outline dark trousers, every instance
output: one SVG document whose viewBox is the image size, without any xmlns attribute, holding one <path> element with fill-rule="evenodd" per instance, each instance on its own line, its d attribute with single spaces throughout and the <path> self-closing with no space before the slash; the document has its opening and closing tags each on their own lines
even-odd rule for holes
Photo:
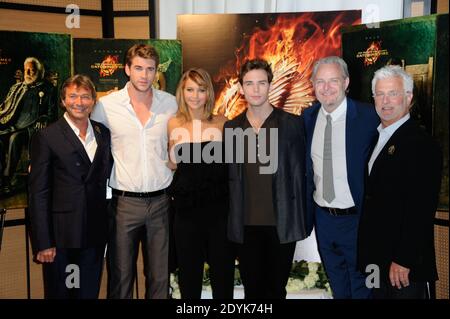
<svg viewBox="0 0 450 319">
<path fill-rule="evenodd" d="M 136 267 L 139 245 L 142 240 L 143 253 L 146 299 L 168 299 L 168 269 L 169 231 L 168 211 L 169 205 L 168 196 L 164 194 L 160 196 L 146 198 L 126 197 L 114 195 L 111 201 L 108 250 L 109 273 L 110 277 L 108 297 L 114 299 L 133 299 L 133 284 L 136 277 Z"/>
<path fill-rule="evenodd" d="M 57 248 L 54 262 L 50 263 L 43 263 L 44 295 L 45 299 L 94 299 L 98 298 L 101 280 L 103 262 L 104 246 L 99 247 L 82 249 L 65 249 Z"/>
<path fill-rule="evenodd" d="M 286 287 L 292 266 L 292 263 L 295 250 L 296 242 L 281 244 L 280 243 L 275 226 L 245 226 L 244 231 L 244 244 L 238 244 L 238 254 L 240 274 L 243 282 L 245 294 L 245 299 L 286 299 Z"/>
<path fill-rule="evenodd" d="M 359 220 L 359 215 L 335 216 L 319 207 L 316 207 L 316 233 L 320 255 L 325 269 L 330 282 L 330 286 L 335 299 L 366 299 L 371 298 L 371 290 L 366 287 L 365 280 L 366 276 L 357 270 L 357 232 Z"/>
<path fill-rule="evenodd" d="M 204 267 L 204 262 L 208 263 L 213 299 L 232 299 L 234 288 L 234 270 L 235 254 L 234 245 L 228 241 L 226 231 L 227 219 L 226 215 L 216 216 L 217 211 L 212 210 L 208 212 L 210 216 L 201 215 L 197 216 L 179 214 L 175 214 L 174 227 L 174 234 L 176 251 L 179 270 L 179 286 L 182 299 L 200 299 L 201 297 Z"/>
<path fill-rule="evenodd" d="M 429 294 L 428 287 L 426 282 L 412 282 L 411 280 L 409 286 L 399 289 L 392 286 L 389 280 L 380 280 L 380 288 L 373 288 L 373 298 L 376 299 L 429 299 Z"/>
</svg>

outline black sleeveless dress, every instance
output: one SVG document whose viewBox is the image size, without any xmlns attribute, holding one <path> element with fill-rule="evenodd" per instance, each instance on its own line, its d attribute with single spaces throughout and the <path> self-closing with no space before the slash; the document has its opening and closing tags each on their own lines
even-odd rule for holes
<svg viewBox="0 0 450 319">
<path fill-rule="evenodd" d="M 175 154 L 177 162 L 177 166 L 172 183 L 168 190 L 169 194 L 173 199 L 173 203 L 177 214 L 188 215 L 192 217 L 201 217 L 207 218 L 225 214 L 226 215 L 228 211 L 228 178 L 227 167 L 223 160 L 224 156 L 223 142 L 217 141 L 198 142 L 200 143 L 182 143 L 175 146 Z M 214 213 L 209 211 L 212 205 L 215 209 Z"/>
<path fill-rule="evenodd" d="M 233 298 L 234 282 L 234 263 L 235 257 L 234 246 L 227 238 L 227 220 L 229 200 L 228 195 L 228 180 L 227 165 L 223 162 L 224 154 L 223 142 L 211 141 L 207 142 L 178 144 L 175 148 L 175 154 L 177 161 L 177 169 L 172 183 L 168 190 L 175 213 L 174 217 L 173 234 L 175 241 L 175 249 L 179 272 L 179 285 L 182 299 L 200 299 L 202 290 L 204 262 L 208 263 L 210 267 L 209 272 L 213 298 L 222 299 L 229 299 Z"/>
</svg>

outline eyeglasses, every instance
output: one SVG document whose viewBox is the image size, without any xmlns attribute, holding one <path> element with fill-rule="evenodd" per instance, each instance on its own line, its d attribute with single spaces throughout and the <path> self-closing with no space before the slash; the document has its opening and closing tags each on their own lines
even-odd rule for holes
<svg viewBox="0 0 450 319">
<path fill-rule="evenodd" d="M 382 92 L 376 92 L 373 96 L 374 99 L 384 99 L 385 95 L 386 96 L 389 98 L 397 98 L 405 95 L 410 92 L 392 91 L 390 91 L 386 93 Z"/>
</svg>

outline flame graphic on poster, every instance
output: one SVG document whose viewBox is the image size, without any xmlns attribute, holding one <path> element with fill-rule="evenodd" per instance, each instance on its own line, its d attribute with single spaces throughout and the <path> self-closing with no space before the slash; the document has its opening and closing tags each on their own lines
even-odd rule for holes
<svg viewBox="0 0 450 319">
<path fill-rule="evenodd" d="M 373 64 L 377 61 L 381 54 L 380 52 L 381 46 L 381 41 L 376 41 L 378 42 L 373 41 L 375 42 L 372 42 L 365 52 L 364 65 L 367 66 Z"/>
<path fill-rule="evenodd" d="M 111 76 L 119 67 L 118 62 L 119 56 L 117 55 L 107 55 L 103 60 L 100 65 L 99 71 L 100 75 L 100 77 L 104 77 Z"/>
<path fill-rule="evenodd" d="M 344 13 L 339 14 L 326 31 L 315 19 L 314 13 L 306 13 L 299 16 L 280 15 L 272 26 L 265 30 L 256 27 L 252 33 L 244 38 L 244 43 L 235 52 L 236 60 L 224 66 L 213 80 L 217 83 L 226 83 L 217 95 L 214 113 L 224 114 L 227 118 L 232 118 L 241 113 L 246 107 L 246 102 L 239 92 L 238 77 L 237 71 L 246 60 L 257 58 L 265 59 L 271 64 L 274 75 L 272 86 L 269 96 L 270 103 L 291 113 L 300 114 L 304 108 L 310 106 L 315 99 L 310 79 L 313 62 L 319 58 L 330 55 L 340 55 L 341 41 L 340 27 L 344 25 Z M 352 24 L 360 24 L 359 19 Z"/>
</svg>

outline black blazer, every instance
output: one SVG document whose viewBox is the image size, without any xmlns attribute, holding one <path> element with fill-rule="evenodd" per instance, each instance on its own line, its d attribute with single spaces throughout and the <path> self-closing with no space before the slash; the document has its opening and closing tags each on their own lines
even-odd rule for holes
<svg viewBox="0 0 450 319">
<path fill-rule="evenodd" d="M 368 178 L 363 211 L 360 222 L 358 244 L 358 262 L 362 272 L 369 263 L 379 265 L 382 277 L 387 278 L 391 262 L 395 262 L 410 269 L 410 279 L 414 281 L 433 281 L 437 279 L 434 245 L 434 218 L 437 207 L 441 179 L 442 161 L 442 155 L 439 148 L 432 138 L 416 125 L 413 120 L 409 119 L 395 131 L 378 156 L 374 163 L 370 174 Z"/>
<path fill-rule="evenodd" d="M 29 201 L 32 245 L 34 254 L 50 247 L 67 248 L 86 248 L 105 244 L 107 231 L 106 194 L 106 181 L 109 176 L 111 164 L 110 141 L 110 134 L 108 129 L 100 123 L 91 120 L 97 144 L 97 149 L 92 164 L 82 144 L 65 119 L 61 118 L 56 122 L 35 134 L 32 140 L 31 151 L 31 170 L 29 178 Z"/>
<path fill-rule="evenodd" d="M 290 114 L 280 109 L 274 108 L 274 114 L 278 129 L 278 167 L 276 173 L 272 175 L 273 202 L 277 225 L 277 232 L 281 243 L 287 243 L 301 240 L 309 236 L 312 230 L 312 225 L 306 225 L 306 207 L 305 196 L 306 192 L 305 145 L 304 126 L 302 117 Z M 230 209 L 228 223 L 228 238 L 232 241 L 243 244 L 244 236 L 244 195 L 243 164 L 234 162 L 228 165 L 229 171 Z M 246 117 L 245 111 L 234 119 L 226 122 L 224 126 L 225 131 L 224 136 L 226 150 L 232 144 L 234 154 L 236 151 L 236 147 L 227 135 L 227 129 L 242 128 Z"/>
</svg>

